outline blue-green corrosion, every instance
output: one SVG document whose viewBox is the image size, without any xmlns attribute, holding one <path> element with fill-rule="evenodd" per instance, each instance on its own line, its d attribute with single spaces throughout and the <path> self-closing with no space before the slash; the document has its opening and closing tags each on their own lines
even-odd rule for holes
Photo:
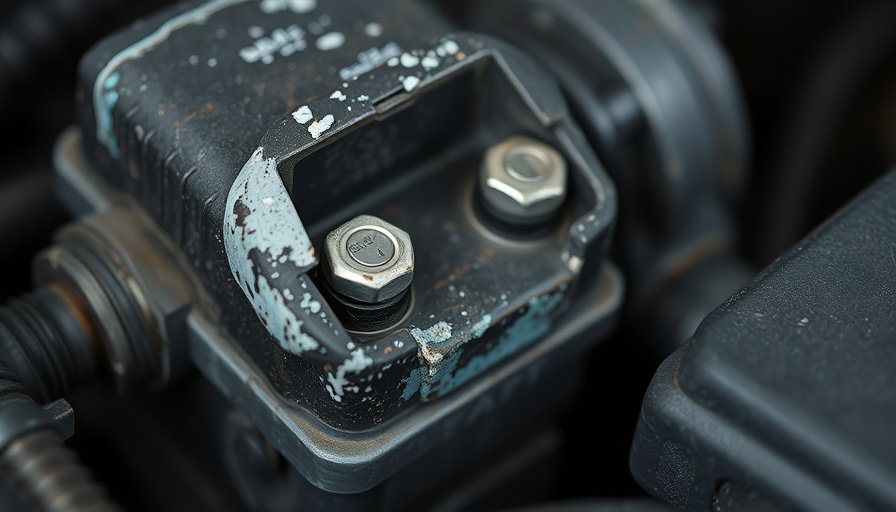
<svg viewBox="0 0 896 512">
<path fill-rule="evenodd" d="M 112 114 L 113 109 L 119 98 L 119 94 L 116 88 L 119 82 L 121 76 L 120 72 L 115 71 L 103 81 L 102 104 L 98 112 L 100 119 L 100 124 L 105 132 L 105 140 L 108 140 L 107 148 L 111 156 L 115 158 L 119 158 L 119 150 L 116 137 L 113 129 Z"/>
<path fill-rule="evenodd" d="M 491 314 L 485 314 L 481 319 L 481 320 L 472 326 L 472 335 L 474 339 L 482 337 L 486 330 L 490 327 L 492 318 Z"/>
<path fill-rule="evenodd" d="M 415 368 L 403 382 L 405 386 L 402 396 L 402 400 L 408 400 L 418 392 L 424 398 L 436 395 L 445 395 L 461 386 L 474 377 L 525 348 L 548 333 L 552 324 L 553 313 L 560 305 L 564 297 L 563 290 L 530 299 L 527 310 L 502 334 L 497 343 L 491 350 L 470 359 L 465 366 L 457 368 L 462 352 L 459 347 L 443 359 L 434 374 L 430 375 L 428 367 Z M 491 324 L 491 315 L 484 315 L 482 320 L 473 326 L 473 339 L 481 337 Z"/>
</svg>

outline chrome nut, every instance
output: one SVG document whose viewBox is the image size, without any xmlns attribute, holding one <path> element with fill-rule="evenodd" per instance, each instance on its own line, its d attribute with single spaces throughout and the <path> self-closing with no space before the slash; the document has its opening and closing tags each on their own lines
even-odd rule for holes
<svg viewBox="0 0 896 512">
<path fill-rule="evenodd" d="M 562 156 L 548 145 L 525 136 L 514 136 L 492 147 L 486 152 L 480 171 L 479 187 L 486 207 L 489 211 L 505 221 L 525 223 L 539 222 L 549 217 L 559 209 L 565 199 L 567 186 L 566 164 Z"/>
<path fill-rule="evenodd" d="M 374 216 L 361 215 L 332 231 L 326 238 L 325 249 L 327 264 L 324 268 L 326 277 L 333 290 L 355 300 L 371 304 L 381 303 L 397 296 L 407 289 L 413 279 L 414 257 L 410 236 L 404 231 Z"/>
</svg>

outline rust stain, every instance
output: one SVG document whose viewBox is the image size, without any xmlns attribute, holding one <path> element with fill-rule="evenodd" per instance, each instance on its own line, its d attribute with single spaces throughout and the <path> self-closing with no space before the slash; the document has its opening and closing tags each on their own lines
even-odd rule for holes
<svg viewBox="0 0 896 512">
<path fill-rule="evenodd" d="M 733 159 L 725 158 L 720 163 L 719 167 L 723 181 L 729 184 L 736 182 L 740 176 L 738 165 Z"/>
<path fill-rule="evenodd" d="M 296 83 L 299 80 L 286 80 L 283 90 L 283 95 L 284 101 L 288 110 L 292 111 L 298 108 L 298 104 L 296 100 L 297 95 L 296 90 Z"/>
<path fill-rule="evenodd" d="M 466 253 L 463 258 L 467 263 L 455 268 L 450 268 L 447 264 L 440 267 L 439 274 L 447 276 L 446 278 L 436 282 L 433 286 L 433 291 L 437 291 L 467 274 L 471 269 L 473 262 L 483 265 L 495 257 L 499 253 L 496 248 L 489 247 L 482 250 L 477 253 Z"/>
<path fill-rule="evenodd" d="M 332 365 L 328 363 L 323 366 L 323 371 L 325 372 L 332 373 L 333 369 Z"/>
<path fill-rule="evenodd" d="M 174 121 L 173 125 L 177 127 L 190 122 L 195 119 L 204 120 L 214 113 L 215 107 L 213 103 L 210 102 L 205 104 L 196 111 L 189 114 L 182 119 Z"/>
<path fill-rule="evenodd" d="M 282 381 L 287 384 L 292 384 L 292 379 L 290 373 L 283 366 L 279 366 L 278 371 L 279 375 Z"/>
<path fill-rule="evenodd" d="M 482 264 L 487 262 L 497 256 L 499 252 L 497 248 L 491 247 L 487 247 L 481 251 L 481 255 L 480 258 L 477 258 L 477 261 Z"/>
<path fill-rule="evenodd" d="M 434 284 L 433 289 L 434 291 L 442 288 L 464 275 L 471 269 L 472 263 L 467 263 L 462 266 L 454 268 L 449 274 L 448 272 L 447 278 L 439 281 Z"/>
<path fill-rule="evenodd" d="M 369 281 L 373 281 L 374 280 L 373 276 L 372 276 L 365 274 L 364 273 L 363 278 Z"/>
<path fill-rule="evenodd" d="M 182 119 L 176 120 L 174 121 L 174 125 L 179 127 L 180 126 L 189 122 L 196 118 L 198 114 L 198 112 L 192 112 Z"/>
<path fill-rule="evenodd" d="M 202 106 L 199 110 L 199 119 L 204 120 L 215 112 L 215 106 L 212 102 L 208 102 Z"/>
<path fill-rule="evenodd" d="M 643 16 L 638 18 L 637 22 L 639 30 L 643 32 L 652 32 L 655 30 L 652 21 L 648 18 Z"/>
</svg>

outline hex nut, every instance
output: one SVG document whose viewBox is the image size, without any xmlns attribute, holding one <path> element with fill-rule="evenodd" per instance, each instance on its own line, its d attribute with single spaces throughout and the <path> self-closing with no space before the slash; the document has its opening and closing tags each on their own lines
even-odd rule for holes
<svg viewBox="0 0 896 512">
<path fill-rule="evenodd" d="M 525 136 L 515 136 L 489 148 L 484 156 L 480 171 L 479 186 L 482 198 L 488 210 L 503 220 L 520 223 L 528 223 L 539 222 L 549 217 L 559 209 L 565 199 L 567 186 L 567 173 L 565 160 L 556 150 L 541 142 Z"/>
<path fill-rule="evenodd" d="M 361 215 L 330 232 L 326 238 L 325 247 L 326 264 L 324 268 L 326 278 L 334 291 L 361 302 L 372 304 L 381 303 L 397 296 L 407 289 L 413 279 L 414 257 L 410 236 L 404 231 L 374 216 Z"/>
</svg>

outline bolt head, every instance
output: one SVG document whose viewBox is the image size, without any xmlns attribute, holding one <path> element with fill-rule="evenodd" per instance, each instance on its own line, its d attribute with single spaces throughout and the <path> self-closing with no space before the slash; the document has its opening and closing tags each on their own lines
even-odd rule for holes
<svg viewBox="0 0 896 512">
<path fill-rule="evenodd" d="M 492 147 L 486 152 L 480 171 L 479 187 L 487 208 L 500 218 L 513 222 L 537 222 L 545 219 L 557 211 L 565 199 L 567 186 L 567 173 L 565 161 L 557 151 L 545 144 L 528 137 L 514 136 Z"/>
<path fill-rule="evenodd" d="M 325 253 L 327 264 L 324 268 L 326 278 L 335 291 L 358 301 L 373 304 L 379 303 L 395 297 L 404 291 L 412 282 L 414 267 L 414 256 L 410 236 L 404 231 L 377 217 L 362 214 L 328 234 L 325 244 Z"/>
</svg>

